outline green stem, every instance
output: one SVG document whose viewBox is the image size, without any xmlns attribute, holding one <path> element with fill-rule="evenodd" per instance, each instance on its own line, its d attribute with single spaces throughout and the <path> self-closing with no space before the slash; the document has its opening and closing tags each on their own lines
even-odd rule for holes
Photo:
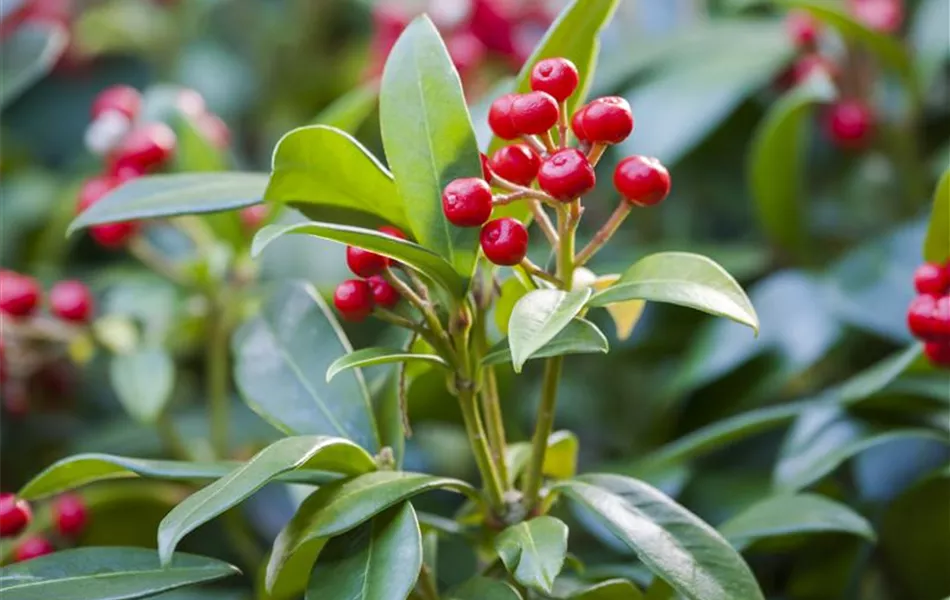
<svg viewBox="0 0 950 600">
<path fill-rule="evenodd" d="M 482 368 L 482 385 L 480 390 L 481 406 L 487 426 L 488 439 L 494 461 L 505 489 L 508 489 L 509 474 L 506 458 L 506 439 L 503 416 L 501 408 L 496 375 L 493 367 L 488 366 Z M 476 348 L 481 357 L 488 352 L 488 343 L 485 328 L 484 313 L 481 314 L 476 327 Z"/>
<path fill-rule="evenodd" d="M 230 399 L 228 394 L 229 380 L 228 334 L 227 309 L 216 299 L 212 297 L 207 352 L 207 394 L 209 403 L 211 438 L 213 448 L 218 458 L 226 458 L 229 452 Z"/>
<path fill-rule="evenodd" d="M 439 594 L 436 582 L 433 577 L 431 569 L 424 563 L 420 571 L 419 588 L 421 592 L 421 596 L 427 600 L 439 600 Z"/>
<path fill-rule="evenodd" d="M 502 481 L 495 464 L 492 460 L 491 453 L 482 421 L 477 408 L 473 382 L 467 380 L 458 382 L 458 396 L 466 431 L 472 447 L 476 462 L 489 498 L 491 507 L 500 514 L 503 514 L 504 504 Z"/>
<path fill-rule="evenodd" d="M 385 279 L 408 301 L 416 307 L 422 314 L 433 335 L 445 342 L 446 346 L 451 346 L 450 340 L 437 315 L 433 309 L 431 303 L 425 300 L 421 297 L 408 285 L 399 278 L 395 274 L 389 267 L 382 274 Z M 447 359 L 452 357 L 446 356 Z"/>
</svg>

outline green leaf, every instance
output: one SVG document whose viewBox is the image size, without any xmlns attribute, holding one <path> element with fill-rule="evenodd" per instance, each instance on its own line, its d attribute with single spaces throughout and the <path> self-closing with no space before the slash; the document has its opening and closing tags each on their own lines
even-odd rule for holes
<svg viewBox="0 0 950 600">
<path fill-rule="evenodd" d="M 538 349 L 529 356 L 527 360 L 537 359 L 572 354 L 607 353 L 609 349 L 609 344 L 606 337 L 596 325 L 583 318 L 574 318 L 567 325 L 542 347 Z M 491 348 L 482 361 L 482 365 L 497 365 L 510 363 L 512 354 L 507 340 L 502 340 Z"/>
<path fill-rule="evenodd" d="M 567 479 L 573 477 L 576 473 L 579 444 L 577 437 L 571 431 L 559 431 L 553 433 L 549 436 L 542 471 L 543 475 L 556 479 Z M 512 485 L 526 468 L 531 454 L 531 444 L 527 442 L 516 442 L 508 445 L 506 449 L 506 461 L 508 465 L 509 481 Z"/>
<path fill-rule="evenodd" d="M 759 325 L 758 318 L 751 303 L 739 284 L 720 266 L 709 258 L 696 254 L 677 252 L 661 252 L 644 257 L 629 268 L 614 285 L 594 295 L 590 302 L 590 306 L 606 306 L 613 303 L 637 299 L 681 305 L 733 320 L 750 327 L 757 332 Z"/>
<path fill-rule="evenodd" d="M 379 435 L 368 393 L 360 371 L 354 369 L 327 383 L 324 376 L 331 362 L 353 350 L 332 313 L 318 293 L 308 284 L 295 283 L 282 285 L 265 303 L 259 316 L 247 322 L 239 329 L 232 342 L 235 359 L 235 380 L 246 402 L 259 414 L 279 429 L 289 434 L 333 435 L 353 440 L 363 447 L 374 452 L 379 449 Z"/>
<path fill-rule="evenodd" d="M 351 600 L 405 600 L 413 589 L 422 565 L 422 542 L 418 521 L 410 503 L 406 502 L 380 514 L 369 522 L 328 542 L 313 571 L 307 591 L 306 600 L 344 598 Z"/>
<path fill-rule="evenodd" d="M 441 356 L 430 354 L 416 354 L 402 350 L 380 347 L 373 347 L 359 350 L 341 357 L 330 365 L 326 373 L 326 378 L 328 382 L 339 373 L 349 369 L 386 364 L 410 362 L 422 362 L 439 366 L 448 369 L 449 365 Z"/>
<path fill-rule="evenodd" d="M 942 263 L 950 259 L 950 168 L 942 176 L 935 192 L 933 208 L 931 214 L 923 250 L 923 259 L 929 262 Z"/>
<path fill-rule="evenodd" d="M 567 548 L 568 527 L 561 520 L 548 516 L 542 516 L 509 527 L 496 537 L 494 542 L 495 548 L 507 569 L 518 583 L 545 594 L 551 594 L 555 580 L 562 568 L 566 556 Z"/>
<path fill-rule="evenodd" d="M 443 257 L 413 242 L 402 240 L 371 230 L 329 223 L 310 222 L 283 226 L 272 225 L 262 228 L 255 237 L 252 247 L 252 255 L 257 256 L 272 242 L 283 235 L 294 234 L 310 235 L 366 249 L 394 259 L 416 269 L 443 287 L 458 298 L 464 297 L 468 284 Z"/>
<path fill-rule="evenodd" d="M 649 569 L 673 586 L 677 591 L 692 600 L 764 600 L 763 595 L 753 575 L 739 554 L 710 526 L 653 487 L 634 479 L 613 475 L 584 475 L 574 480 L 553 483 L 552 490 L 562 493 L 591 511 L 593 517 L 630 548 Z"/>
<path fill-rule="evenodd" d="M 496 297 L 494 305 L 494 311 L 495 323 L 501 334 L 507 336 L 510 317 L 515 305 L 529 290 L 517 277 L 511 277 L 502 283 L 500 291 Z M 511 359 L 507 359 L 503 362 L 507 362 Z"/>
<path fill-rule="evenodd" d="M 448 592 L 447 600 L 522 600 L 521 595 L 506 582 L 479 576 L 467 581 L 458 587 Z"/>
<path fill-rule="evenodd" d="M 173 162 L 173 168 L 175 173 L 202 173 L 227 171 L 229 167 L 229 158 L 226 149 L 215 145 L 211 141 L 190 116 L 179 114 L 174 120 L 174 130 L 177 138 L 177 142 Z"/>
<path fill-rule="evenodd" d="M 134 179 L 115 189 L 78 216 L 69 226 L 67 235 L 86 227 L 98 224 L 183 215 L 211 213 L 236 209 L 261 203 L 268 176 L 258 173 L 231 172 L 227 173 L 215 173 L 156 175 Z"/>
<path fill-rule="evenodd" d="M 335 100 L 321 111 L 311 124 L 320 124 L 333 127 L 351 134 L 355 133 L 375 109 L 378 101 L 378 86 L 374 82 L 355 87 Z"/>
<path fill-rule="evenodd" d="M 805 171 L 806 132 L 816 105 L 832 101 L 836 95 L 834 85 L 826 75 L 817 75 L 809 78 L 804 84 L 789 91 L 777 102 L 773 104 L 763 122 L 758 126 L 752 142 L 747 169 L 750 186 L 760 224 L 773 243 L 785 250 L 805 253 L 810 246 L 804 201 L 807 197 L 804 184 L 807 179 Z"/>
<path fill-rule="evenodd" d="M 347 133 L 324 124 L 298 128 L 284 135 L 278 143 L 273 156 L 271 177 L 264 195 L 264 200 L 289 204 L 312 219 L 350 225 L 377 226 L 386 222 L 406 230 L 409 225 L 403 205 L 399 198 L 392 176 L 367 149 Z"/>
<path fill-rule="evenodd" d="M 318 436 L 301 436 L 281 439 L 262 450 L 249 461 L 219 480 L 191 495 L 172 510 L 161 522 L 158 533 L 158 547 L 163 563 L 167 563 L 179 541 L 190 532 L 238 504 L 281 474 L 300 469 L 319 469 L 354 475 L 370 472 L 376 468 L 374 460 L 367 452 L 354 443 L 344 439 Z"/>
<path fill-rule="evenodd" d="M 142 423 L 153 424 L 159 419 L 172 395 L 175 379 L 175 363 L 164 349 L 156 347 L 138 348 L 130 354 L 121 354 L 113 357 L 110 362 L 110 380 L 119 399 L 128 413 L 134 418 Z"/>
<path fill-rule="evenodd" d="M 154 550 L 139 548 L 99 548 L 92 547 L 65 550 L 0 569 L 0 585 L 4 600 L 123 600 L 148 597 L 185 586 L 222 579 L 240 573 L 235 567 L 214 559 L 186 554 L 176 554 L 170 564 L 162 567 Z"/>
<path fill-rule="evenodd" d="M 442 210 L 441 197 L 443 187 L 456 178 L 481 177 L 481 163 L 474 132 L 457 72 L 436 29 L 428 17 L 423 16 L 414 20 L 403 32 L 388 57 L 383 74 L 380 95 L 380 125 L 384 149 L 415 238 L 421 245 L 446 259 L 465 280 L 473 273 L 478 249 L 478 228 L 457 228 L 448 222 Z"/>
<path fill-rule="evenodd" d="M 567 596 L 567 600 L 642 600 L 643 596 L 639 589 L 631 582 L 623 579 L 613 579 L 598 583 L 589 587 L 576 591 Z"/>
<path fill-rule="evenodd" d="M 436 489 L 447 489 L 469 495 L 475 494 L 474 489 L 466 483 L 456 479 L 406 472 L 378 471 L 323 486 L 305 500 L 274 542 L 266 573 L 266 587 L 268 591 L 278 588 L 294 588 L 293 581 L 299 581 L 302 574 L 306 574 L 328 539 L 351 530 L 384 510 L 421 493 Z"/>
<path fill-rule="evenodd" d="M 509 322 L 509 345 L 511 352 L 513 368 L 519 374 L 525 362 L 559 333 L 580 313 L 591 294 L 590 288 L 571 292 L 549 289 L 531 291 L 520 299 L 513 310 Z"/>
<path fill-rule="evenodd" d="M 17 27 L 0 45 L 0 52 L 4 59 L 0 68 L 0 107 L 5 107 L 50 71 L 67 47 L 70 33 L 63 27 L 54 23 L 33 21 Z"/>
<path fill-rule="evenodd" d="M 746 548 L 761 539 L 794 534 L 834 532 L 850 533 L 873 542 L 876 538 L 873 528 L 866 519 L 845 505 L 814 494 L 796 494 L 769 497 L 751 506 L 718 527 L 719 532 L 739 550 Z"/>
</svg>

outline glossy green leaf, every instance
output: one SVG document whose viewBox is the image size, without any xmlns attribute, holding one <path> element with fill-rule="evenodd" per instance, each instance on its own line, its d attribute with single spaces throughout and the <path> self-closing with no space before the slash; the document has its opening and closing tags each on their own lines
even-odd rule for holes
<svg viewBox="0 0 950 600">
<path fill-rule="evenodd" d="M 433 354 L 416 354 L 402 350 L 380 347 L 373 347 L 359 350 L 341 357 L 330 365 L 326 373 L 326 378 L 328 382 L 339 373 L 349 369 L 386 364 L 412 362 L 422 362 L 443 367 L 449 369 L 449 364 L 440 356 Z"/>
<path fill-rule="evenodd" d="M 719 532 L 737 548 L 741 550 L 762 539 L 794 534 L 834 532 L 853 534 L 873 542 L 876 538 L 873 528 L 866 519 L 847 506 L 815 494 L 795 494 L 769 497 L 751 506 L 718 527 Z"/>
<path fill-rule="evenodd" d="M 266 586 L 269 591 L 278 587 L 294 587 L 288 580 L 299 580 L 301 572 L 306 574 L 328 539 L 351 530 L 386 509 L 421 493 L 436 489 L 446 489 L 470 495 L 476 492 L 466 483 L 456 479 L 407 472 L 379 471 L 324 485 L 305 500 L 275 540 L 267 567 Z"/>
<path fill-rule="evenodd" d="M 605 306 L 612 303 L 638 299 L 657 302 L 665 302 L 697 309 L 711 314 L 728 318 L 758 331 L 759 321 L 752 304 L 739 284 L 720 266 L 709 258 L 696 254 L 677 252 L 663 252 L 650 255 L 638 261 L 627 270 L 614 285 L 594 295 L 590 302 L 590 306 Z"/>
<path fill-rule="evenodd" d="M 134 179 L 118 187 L 79 215 L 69 226 L 67 235 L 88 226 L 97 224 L 183 215 L 210 213 L 236 209 L 261 203 L 268 176 L 258 173 L 229 172 L 225 173 L 215 173 L 156 175 Z"/>
<path fill-rule="evenodd" d="M 642 600 L 643 596 L 640 590 L 631 582 L 623 579 L 611 579 L 573 592 L 565 598 L 568 600 Z"/>
<path fill-rule="evenodd" d="M 479 152 L 459 77 L 438 32 L 428 17 L 423 16 L 414 20 L 404 31 L 390 53 L 383 74 L 380 95 L 380 123 L 383 145 L 415 238 L 424 247 L 445 258 L 465 280 L 473 273 L 478 249 L 478 228 L 457 228 L 447 221 L 442 210 L 441 196 L 443 188 L 454 179 L 482 176 Z"/>
<path fill-rule="evenodd" d="M 942 176 L 935 192 L 932 210 L 923 250 L 924 259 L 929 262 L 942 263 L 950 259 L 950 168 Z"/>
<path fill-rule="evenodd" d="M 758 127 L 752 142 L 747 169 L 750 186 L 760 224 L 773 243 L 787 251 L 804 253 L 809 247 L 805 184 L 807 180 L 805 168 L 806 133 L 816 106 L 833 100 L 836 95 L 834 85 L 826 75 L 816 75 L 787 93 L 771 107 L 766 117 Z"/>
<path fill-rule="evenodd" d="M 452 590 L 446 596 L 446 600 L 522 600 L 521 595 L 506 582 L 485 577 L 475 577 Z"/>
<path fill-rule="evenodd" d="M 418 521 L 410 503 L 404 503 L 380 514 L 367 523 L 329 542 L 324 549 L 313 571 L 307 591 L 306 600 L 344 599 L 353 600 L 405 600 L 413 589 L 422 565 L 422 542 Z"/>
<path fill-rule="evenodd" d="M 374 453 L 379 447 L 379 437 L 369 396 L 360 371 L 355 369 L 340 375 L 328 384 L 324 375 L 332 362 L 353 350 L 332 313 L 318 293 L 308 284 L 295 283 L 282 285 L 267 301 L 258 316 L 243 325 L 233 339 L 236 383 L 246 402 L 259 414 L 275 426 L 288 434 L 310 434 L 340 436 L 352 440 Z"/>
<path fill-rule="evenodd" d="M 374 459 L 359 446 L 345 439 L 319 436 L 302 436 L 284 438 L 263 449 L 249 461 L 222 478 L 188 497 L 167 515 L 159 527 L 158 536 L 159 553 L 164 564 L 169 561 L 179 541 L 190 532 L 238 504 L 281 474 L 300 469 L 319 469 L 353 475 L 370 472 L 376 468 Z"/>
<path fill-rule="evenodd" d="M 511 313 L 518 301 L 522 297 L 529 291 L 525 284 L 516 277 L 511 277 L 503 282 L 499 293 L 494 302 L 494 318 L 495 324 L 502 335 L 507 335 Z M 505 359 L 506 362 L 511 359 Z"/>
<path fill-rule="evenodd" d="M 212 581 L 239 574 L 235 567 L 215 559 L 185 554 L 176 554 L 168 565 L 162 567 L 154 550 L 139 548 L 102 548 L 90 547 L 65 550 L 0 569 L 0 587 L 4 600 L 126 600 L 149 597 L 185 586 Z"/>
<path fill-rule="evenodd" d="M 542 474 L 555 479 L 567 479 L 573 477 L 576 473 L 579 444 L 577 437 L 571 431 L 556 431 L 549 436 L 544 462 L 542 468 Z M 506 449 L 506 459 L 509 475 L 509 481 L 513 484 L 526 468 L 531 454 L 531 444 L 527 442 L 510 443 Z"/>
<path fill-rule="evenodd" d="M 550 596 L 555 581 L 563 566 L 567 550 L 568 527 L 561 520 L 548 516 L 541 516 L 509 527 L 495 538 L 494 545 L 502 561 L 513 578 L 520 584 Z"/>
<path fill-rule="evenodd" d="M 4 107 L 18 97 L 38 80 L 47 74 L 65 50 L 68 44 L 70 35 L 67 29 L 55 23 L 33 21 L 20 26 L 4 39 L 0 51 L 3 56 L 3 60 L 0 66 L 0 107 Z"/>
<path fill-rule="evenodd" d="M 607 338 L 599 328 L 588 320 L 579 317 L 573 319 L 546 344 L 532 353 L 526 360 L 538 359 L 571 354 L 608 353 L 609 345 Z M 483 358 L 482 365 L 497 365 L 511 363 L 512 355 L 508 340 L 503 340 L 493 346 Z"/>
<path fill-rule="evenodd" d="M 560 492 L 591 511 L 593 517 L 633 551 L 648 568 L 671 585 L 681 594 L 692 600 L 764 600 L 763 595 L 753 575 L 739 554 L 710 526 L 652 486 L 631 478 L 604 474 L 582 476 L 573 480 L 553 483 L 552 490 Z"/>
<path fill-rule="evenodd" d="M 288 133 L 278 142 L 273 156 L 271 177 L 264 195 L 264 200 L 289 204 L 314 220 L 351 225 L 376 226 L 387 222 L 406 230 L 409 224 L 392 176 L 366 148 L 348 134 L 338 129 L 323 124 L 298 128 Z"/>
<path fill-rule="evenodd" d="M 129 354 L 116 355 L 111 359 L 109 371 L 111 383 L 119 399 L 128 413 L 137 420 L 144 423 L 154 423 L 159 419 L 172 395 L 175 379 L 175 364 L 166 351 L 158 347 L 147 347 L 138 349 Z"/>
<path fill-rule="evenodd" d="M 528 359 L 552 340 L 580 313 L 591 294 L 591 289 L 586 289 L 569 292 L 560 290 L 546 289 L 531 291 L 520 299 L 513 310 L 509 322 L 509 335 L 508 339 L 514 371 L 519 374 L 524 364 Z"/>
<path fill-rule="evenodd" d="M 368 83 L 352 89 L 335 100 L 321 111 L 311 124 L 319 124 L 333 127 L 351 134 L 355 133 L 375 109 L 378 101 L 378 89 L 376 83 Z"/>
<path fill-rule="evenodd" d="M 467 281 L 455 271 L 452 265 L 439 255 L 413 242 L 402 240 L 371 230 L 328 223 L 311 222 L 282 226 L 268 226 L 259 231 L 254 240 L 251 253 L 256 257 L 272 242 L 283 235 L 294 234 L 310 235 L 366 249 L 394 259 L 412 267 L 429 277 L 458 298 L 464 296 L 467 286 Z"/>
</svg>

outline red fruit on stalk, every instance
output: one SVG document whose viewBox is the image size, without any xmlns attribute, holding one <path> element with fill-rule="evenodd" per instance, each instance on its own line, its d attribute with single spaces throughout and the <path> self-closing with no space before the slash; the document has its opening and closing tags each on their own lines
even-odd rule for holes
<svg viewBox="0 0 950 600">
<path fill-rule="evenodd" d="M 479 178 L 463 178 L 454 180 L 445 187 L 442 196 L 443 211 L 447 219 L 454 225 L 460 227 L 476 227 L 482 225 L 490 218 L 492 211 L 492 194 L 491 189 L 487 182 Z"/>
<path fill-rule="evenodd" d="M 539 61 L 532 70 L 530 84 L 532 90 L 546 92 L 559 101 L 564 101 L 573 94 L 579 84 L 579 73 L 574 63 L 565 58 L 550 58 Z"/>
<path fill-rule="evenodd" d="M 915 337 L 925 340 L 932 341 L 936 339 L 935 333 L 939 328 L 937 321 L 937 304 L 940 297 L 933 294 L 921 294 L 912 301 L 908 309 L 907 318 L 908 328 Z"/>
<path fill-rule="evenodd" d="M 389 266 L 389 259 L 379 254 L 354 246 L 347 246 L 346 251 L 346 261 L 347 265 L 352 272 L 359 277 L 366 278 L 380 273 Z"/>
<path fill-rule="evenodd" d="M 489 182 L 491 181 L 492 175 L 488 156 L 484 153 L 480 151 L 480 157 L 482 174 L 482 178 Z"/>
<path fill-rule="evenodd" d="M 819 21 L 807 11 L 790 11 L 786 19 L 786 29 L 790 38 L 795 45 L 802 49 L 811 49 L 816 45 L 821 27 Z"/>
<path fill-rule="evenodd" d="M 613 179 L 615 187 L 626 200 L 638 206 L 651 206 L 659 203 L 667 197 L 671 188 L 671 181 L 669 173 L 665 167 L 655 158 L 642 156 L 631 156 L 620 161 L 615 170 Z"/>
<path fill-rule="evenodd" d="M 511 266 L 519 264 L 526 255 L 528 243 L 528 232 L 521 222 L 514 218 L 506 217 L 488 222 L 482 228 L 480 235 L 480 245 L 487 259 L 496 265 Z"/>
<path fill-rule="evenodd" d="M 571 129 L 577 139 L 582 142 L 588 142 L 590 141 L 586 133 L 583 128 L 584 112 L 586 105 L 577 110 L 574 114 L 571 121 Z"/>
<path fill-rule="evenodd" d="M 267 218 L 269 213 L 269 206 L 265 204 L 259 204 L 242 208 L 239 213 L 239 218 L 243 226 L 250 231 L 258 230 Z"/>
<path fill-rule="evenodd" d="M 921 294 L 928 294 L 941 295 L 950 292 L 950 261 L 947 264 L 942 266 L 934 263 L 924 263 L 917 268 L 914 273 L 914 283 L 916 291 Z"/>
<path fill-rule="evenodd" d="M 366 280 L 370 286 L 375 304 L 385 308 L 390 309 L 396 306 L 400 300 L 400 296 L 397 290 L 384 278 L 380 275 L 374 275 Z"/>
<path fill-rule="evenodd" d="M 553 197 L 563 202 L 568 202 L 588 192 L 594 188 L 596 180 L 593 168 L 585 155 L 577 149 L 568 148 L 557 151 L 542 162 L 537 178 L 541 189 Z"/>
<path fill-rule="evenodd" d="M 26 317 L 31 315 L 39 305 L 41 297 L 41 288 L 37 281 L 31 277 L 10 271 L 0 271 L 0 312 L 11 317 Z"/>
<path fill-rule="evenodd" d="M 540 135 L 546 133 L 557 124 L 559 116 L 559 109 L 557 100 L 547 92 L 535 91 L 516 96 L 511 103 L 510 115 L 511 121 L 516 131 L 520 134 Z"/>
<path fill-rule="evenodd" d="M 3 492 L 0 496 L 0 538 L 13 537 L 18 535 L 28 526 L 32 519 L 32 512 L 28 503 L 24 500 L 16 498 L 13 494 Z"/>
<path fill-rule="evenodd" d="M 124 222 L 96 225 L 89 227 L 89 233 L 91 238 L 100 246 L 109 250 L 115 250 L 124 247 L 130 239 L 136 235 L 140 228 L 139 222 L 132 221 L 130 222 Z"/>
<path fill-rule="evenodd" d="M 383 226 L 378 229 L 379 232 L 392 237 L 403 240 L 408 239 L 404 232 L 397 228 L 392 226 Z"/>
<path fill-rule="evenodd" d="M 100 199 L 119 185 L 119 181 L 115 177 L 108 175 L 101 175 L 86 180 L 81 187 L 77 199 L 76 213 L 78 214 L 84 211 Z"/>
<path fill-rule="evenodd" d="M 52 313 L 59 318 L 69 322 L 83 323 L 88 321 L 93 311 L 93 297 L 89 290 L 83 283 L 74 280 L 60 281 L 51 288 L 49 295 L 50 305 Z"/>
<path fill-rule="evenodd" d="M 518 138 L 521 134 L 513 123 L 511 115 L 512 105 L 517 95 L 515 94 L 506 94 L 494 100 L 490 107 L 488 118 L 488 122 L 491 129 L 496 136 L 506 140 L 510 140 Z"/>
<path fill-rule="evenodd" d="M 615 96 L 596 98 L 582 109 L 581 126 L 587 141 L 597 143 L 616 144 L 627 138 L 632 132 L 634 128 L 634 120 L 629 103 L 623 98 Z"/>
<path fill-rule="evenodd" d="M 163 165 L 171 158 L 176 148 L 177 141 L 175 133 L 164 123 L 153 122 L 133 129 L 119 144 L 111 153 L 109 161 L 111 173 L 117 173 L 124 168 L 134 168 L 144 172 Z"/>
<path fill-rule="evenodd" d="M 524 144 L 515 144 L 500 148 L 492 156 L 489 162 L 490 169 L 501 178 L 520 185 L 527 186 L 531 184 L 536 177 L 541 165 L 541 159 L 530 147 Z"/>
<path fill-rule="evenodd" d="M 830 107 L 826 120 L 826 130 L 829 137 L 834 144 L 844 149 L 855 150 L 864 148 L 870 142 L 875 124 L 874 110 L 861 100 L 844 100 Z"/>
<path fill-rule="evenodd" d="M 141 109 L 142 97 L 139 91 L 127 85 L 114 85 L 100 92 L 94 100 L 91 109 L 91 116 L 94 121 L 108 111 L 114 111 L 122 114 L 129 120 L 134 120 L 138 115 Z"/>
<path fill-rule="evenodd" d="M 88 512 L 85 503 L 79 496 L 72 494 L 65 494 L 57 499 L 53 506 L 53 512 L 57 528 L 60 534 L 66 537 L 75 537 L 82 533 L 86 526 L 88 521 Z"/>
<path fill-rule="evenodd" d="M 950 368 L 950 342 L 945 341 L 941 342 L 928 342 L 924 344 L 924 354 L 933 365 L 939 367 Z"/>
<path fill-rule="evenodd" d="M 26 538 L 18 544 L 14 551 L 14 562 L 21 562 L 29 560 L 53 553 L 55 549 L 51 543 L 43 537 L 37 535 Z"/>
<path fill-rule="evenodd" d="M 358 322 L 362 321 L 371 314 L 374 307 L 374 298 L 372 289 L 367 281 L 359 279 L 351 279 L 343 282 L 336 288 L 333 299 L 335 306 L 345 320 L 353 322 Z"/>
</svg>

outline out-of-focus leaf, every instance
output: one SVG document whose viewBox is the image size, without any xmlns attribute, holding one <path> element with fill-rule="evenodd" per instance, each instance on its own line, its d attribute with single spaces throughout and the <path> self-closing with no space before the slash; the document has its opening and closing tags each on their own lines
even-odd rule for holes
<svg viewBox="0 0 950 600">
<path fill-rule="evenodd" d="M 77 46 L 84 55 L 93 56 L 112 53 L 118 54 L 160 52 L 167 51 L 178 35 L 172 15 L 160 5 L 123 0 L 111 0 L 87 7 L 80 11 L 73 27 Z"/>
<path fill-rule="evenodd" d="M 117 395 L 128 413 L 134 418 L 144 423 L 154 423 L 159 419 L 172 395 L 175 379 L 175 365 L 172 359 L 164 349 L 155 347 L 148 347 L 138 349 L 129 354 L 124 354 L 113 357 L 110 363 L 110 379 Z"/>
<path fill-rule="evenodd" d="M 378 101 L 379 91 L 375 84 L 370 83 L 356 87 L 339 97 L 321 111 L 314 119 L 312 124 L 319 124 L 333 127 L 354 135 L 358 129 L 366 120 L 376 107 Z"/>
<path fill-rule="evenodd" d="M 509 334 L 508 341 L 511 352 L 513 368 L 519 374 L 524 364 L 529 358 L 555 338 L 561 331 L 565 329 L 580 312 L 591 295 L 590 289 L 568 292 L 560 290 L 547 289 L 531 291 L 520 299 L 513 309 L 509 322 Z"/>
<path fill-rule="evenodd" d="M 328 382 L 339 373 L 349 369 L 386 364 L 412 362 L 422 362 L 447 368 L 448 364 L 441 356 L 433 354 L 419 354 L 388 348 L 374 347 L 359 350 L 341 357 L 330 365 L 326 373 L 326 378 Z"/>
<path fill-rule="evenodd" d="M 607 353 L 609 349 L 608 341 L 604 335 L 593 323 L 581 318 L 574 318 L 552 339 L 543 346 L 532 353 L 526 360 L 545 358 L 570 354 Z M 502 340 L 490 349 L 483 358 L 482 365 L 497 365 L 511 362 L 511 352 L 508 340 Z"/>
<path fill-rule="evenodd" d="M 494 306 L 495 324 L 503 335 L 508 335 L 508 326 L 512 310 L 516 304 L 528 291 L 524 284 L 515 276 L 506 280 L 501 286 L 500 294 L 496 299 Z"/>
<path fill-rule="evenodd" d="M 564 598 L 568 600 L 642 600 L 643 596 L 639 589 L 631 582 L 623 579 L 611 579 L 573 592 Z"/>
<path fill-rule="evenodd" d="M 69 32 L 59 24 L 42 22 L 23 25 L 3 41 L 0 51 L 4 58 L 0 67 L 0 107 L 4 107 L 15 99 L 38 80 L 46 75 L 66 49 L 69 38 Z"/>
<path fill-rule="evenodd" d="M 521 595 L 506 582 L 485 577 L 477 577 L 464 583 L 460 586 L 448 592 L 447 600 L 522 600 Z"/>
<path fill-rule="evenodd" d="M 950 33 L 945 25 L 950 19 L 950 4 L 942 0 L 924 0 L 918 4 L 909 30 L 908 37 L 913 49 L 912 55 L 916 62 L 917 69 L 920 75 L 922 91 L 926 92 L 932 84 L 950 55 Z"/>
<path fill-rule="evenodd" d="M 950 168 L 942 176 L 935 192 L 933 208 L 931 214 L 923 252 L 924 259 L 930 262 L 942 263 L 950 257 Z"/>
<path fill-rule="evenodd" d="M 579 444 L 577 437 L 571 431 L 559 431 L 553 433 L 549 437 L 542 470 L 543 475 L 557 479 L 567 479 L 573 477 L 576 473 Z M 506 455 L 510 483 L 514 484 L 526 467 L 531 456 L 531 444 L 526 442 L 508 444 Z"/>
<path fill-rule="evenodd" d="M 563 566 L 567 551 L 568 528 L 561 520 L 548 516 L 542 516 L 508 527 L 495 538 L 494 545 L 504 565 L 515 580 L 520 584 L 550 596 L 555 580 Z"/>
<path fill-rule="evenodd" d="M 619 302 L 608 305 L 606 309 L 615 325 L 617 338 L 622 341 L 629 339 L 645 308 L 646 300 L 630 300 L 625 302 Z M 597 292 L 603 291 L 617 282 L 620 278 L 619 274 L 598 277 L 592 288 Z"/>
</svg>

